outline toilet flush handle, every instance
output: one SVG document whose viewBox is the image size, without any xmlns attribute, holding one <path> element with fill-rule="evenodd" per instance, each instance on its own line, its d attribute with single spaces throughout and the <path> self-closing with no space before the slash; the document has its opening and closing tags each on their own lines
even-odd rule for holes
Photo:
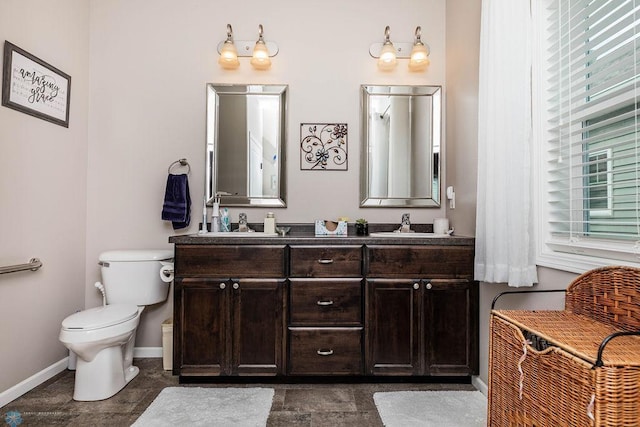
<svg viewBox="0 0 640 427">
<path fill-rule="evenodd" d="M 104 285 L 100 282 L 96 282 L 94 286 L 102 293 L 103 301 L 103 305 L 106 306 L 106 296 L 105 289 Z"/>
</svg>

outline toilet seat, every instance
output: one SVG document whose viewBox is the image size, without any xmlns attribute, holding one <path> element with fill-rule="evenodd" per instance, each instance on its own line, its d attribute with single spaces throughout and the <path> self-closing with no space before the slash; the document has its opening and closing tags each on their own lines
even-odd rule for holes
<svg viewBox="0 0 640 427">
<path fill-rule="evenodd" d="M 66 330 L 82 330 L 86 331 L 100 329 L 116 325 L 131 320 L 137 316 L 139 310 L 137 305 L 129 304 L 112 304 L 93 308 L 82 311 L 69 316 L 62 321 L 62 328 Z"/>
</svg>

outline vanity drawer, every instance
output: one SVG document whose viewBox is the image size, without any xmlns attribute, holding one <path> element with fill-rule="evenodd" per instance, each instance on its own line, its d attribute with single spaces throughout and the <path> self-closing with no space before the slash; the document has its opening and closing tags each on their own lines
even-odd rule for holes
<svg viewBox="0 0 640 427">
<path fill-rule="evenodd" d="M 362 274 L 362 246 L 293 246 L 290 248 L 291 266 L 291 277 L 360 277 Z"/>
<path fill-rule="evenodd" d="M 367 275 L 371 277 L 405 277 L 412 278 L 416 277 L 427 278 L 471 278 L 473 274 L 474 248 L 467 246 L 400 246 L 374 245 L 367 248 L 368 268 Z"/>
<path fill-rule="evenodd" d="M 285 245 L 176 245 L 175 258 L 175 267 L 176 275 L 180 277 L 238 278 L 266 278 L 285 277 L 286 256 Z"/>
<path fill-rule="evenodd" d="M 295 325 L 362 325 L 362 279 L 290 279 L 290 324 Z"/>
<path fill-rule="evenodd" d="M 355 375 L 363 373 L 362 352 L 362 328 L 289 328 L 289 339 L 290 351 L 288 368 L 290 374 L 297 375 Z"/>
</svg>

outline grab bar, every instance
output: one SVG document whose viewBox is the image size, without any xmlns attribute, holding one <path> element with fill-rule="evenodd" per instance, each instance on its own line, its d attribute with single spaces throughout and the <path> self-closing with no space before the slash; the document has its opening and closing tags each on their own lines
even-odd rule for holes
<svg viewBox="0 0 640 427">
<path fill-rule="evenodd" d="M 43 266 L 42 262 L 37 258 L 32 258 L 28 263 L 9 266 L 0 267 L 0 274 L 3 274 L 23 271 L 29 270 L 36 271 Z"/>
</svg>

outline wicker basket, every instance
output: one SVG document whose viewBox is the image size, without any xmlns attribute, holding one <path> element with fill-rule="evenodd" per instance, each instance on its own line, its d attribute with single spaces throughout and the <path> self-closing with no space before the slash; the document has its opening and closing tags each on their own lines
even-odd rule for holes
<svg viewBox="0 0 640 427">
<path fill-rule="evenodd" d="M 488 425 L 493 426 L 640 426 L 640 336 L 622 336 L 611 339 L 601 351 L 602 341 L 613 333 L 624 331 L 632 333 L 640 328 L 640 269 L 624 267 L 606 267 L 588 272 L 575 279 L 566 291 L 565 311 L 551 311 L 493 310 L 491 316 Z"/>
</svg>

